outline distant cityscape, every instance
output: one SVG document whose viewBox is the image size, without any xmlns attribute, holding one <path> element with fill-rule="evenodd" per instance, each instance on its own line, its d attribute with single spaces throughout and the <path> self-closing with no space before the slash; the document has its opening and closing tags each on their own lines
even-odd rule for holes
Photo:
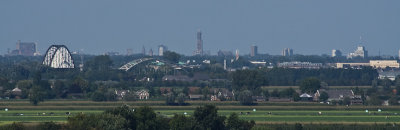
<svg viewBox="0 0 400 130">
<path fill-rule="evenodd" d="M 16 44 L 16 48 L 17 49 L 13 50 L 8 49 L 8 53 L 5 55 L 12 56 L 18 55 L 25 56 L 37 56 L 41 55 L 37 48 L 38 43 L 34 42 L 21 42 L 19 39 Z M 197 41 L 195 50 L 193 52 L 193 56 L 200 56 L 211 55 L 210 51 L 204 51 L 203 46 L 202 32 L 198 31 L 196 34 Z M 358 45 L 354 52 L 350 52 L 345 56 L 349 59 L 355 58 L 358 57 L 363 58 L 367 58 L 368 56 L 368 52 L 367 50 L 364 46 L 360 45 Z M 259 55 L 258 46 L 254 44 L 250 46 L 250 52 L 249 56 L 252 57 Z M 289 48 L 284 48 L 282 51 L 281 55 L 284 56 L 291 56 L 295 55 L 294 50 L 295 49 Z M 160 44 L 157 49 L 158 56 L 163 56 L 164 51 L 168 51 L 168 47 L 166 45 Z M 233 56 L 233 55 L 232 51 L 220 49 L 217 53 L 217 56 Z M 344 54 L 340 49 L 333 49 L 331 53 L 332 58 L 333 57 L 340 57 L 344 56 L 345 52 Z M 154 52 L 152 47 L 146 53 L 146 49 L 143 45 L 142 48 L 141 54 L 145 55 L 154 56 Z M 123 53 L 112 51 L 108 52 L 104 52 L 103 54 L 108 55 L 123 55 Z M 131 55 L 135 54 L 132 48 L 127 48 L 126 51 L 125 55 Z M 235 56 L 240 55 L 239 52 L 240 49 L 236 49 L 235 52 Z M 400 48 L 398 54 L 393 54 L 398 56 L 399 57 L 400 57 Z M 73 51 L 72 53 L 78 53 L 77 51 Z"/>
</svg>

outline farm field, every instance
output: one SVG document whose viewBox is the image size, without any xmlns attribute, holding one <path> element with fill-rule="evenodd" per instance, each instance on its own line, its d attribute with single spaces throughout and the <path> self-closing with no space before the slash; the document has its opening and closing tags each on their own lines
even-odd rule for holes
<svg viewBox="0 0 400 130">
<path fill-rule="evenodd" d="M 330 111 L 317 111 L 313 110 L 309 111 L 302 111 L 290 110 L 286 111 L 274 110 L 256 110 L 256 112 L 249 110 L 219 110 L 219 114 L 227 116 L 231 113 L 238 113 L 241 118 L 247 120 L 254 120 L 258 123 L 267 123 L 276 122 L 274 123 L 284 122 L 288 123 L 293 122 L 298 122 L 307 123 L 311 122 L 316 123 L 339 123 L 344 122 L 351 123 L 349 122 L 358 123 L 396 123 L 400 122 L 400 115 L 395 114 L 400 111 L 393 111 L 371 112 L 367 113 L 364 111 L 344 111 L 338 110 Z M 64 122 L 67 120 L 68 116 L 72 116 L 79 113 L 100 113 L 103 111 L 93 110 L 75 110 L 69 111 L 65 110 L 61 111 L 47 110 L 11 110 L 7 111 L 0 111 L 0 120 L 1 124 L 7 123 L 18 122 L 45 122 L 47 121 Z M 187 113 L 188 116 L 193 115 L 193 110 L 156 110 L 155 111 L 160 114 L 164 116 L 171 117 L 175 114 L 182 114 Z M 71 115 L 68 115 L 65 113 L 70 111 Z M 321 112 L 321 115 L 317 114 Z"/>
<path fill-rule="evenodd" d="M 379 123 L 383 124 L 388 123 L 400 123 L 400 107 L 394 106 L 334 106 L 317 103 L 260 103 L 256 106 L 241 106 L 236 102 L 220 102 L 194 101 L 187 102 L 193 105 L 185 106 L 166 106 L 163 101 L 147 101 L 125 102 L 103 102 L 81 101 L 70 101 L 66 100 L 60 101 L 47 101 L 35 106 L 30 105 L 28 101 L 18 100 L 20 101 L 0 101 L 0 125 L 15 122 L 45 122 L 49 121 L 62 122 L 66 122 L 68 116 L 72 116 L 79 113 L 100 113 L 107 109 L 116 107 L 126 103 L 133 108 L 141 106 L 150 106 L 158 113 L 163 116 L 171 117 L 175 114 L 182 114 L 187 113 L 187 117 L 193 115 L 194 109 L 201 104 L 215 104 L 219 109 L 218 113 L 226 116 L 232 113 L 238 113 L 240 118 L 247 120 L 255 120 L 257 124 L 280 123 L 322 123 L 326 124 L 345 123 L 364 123 L 368 124 Z M 383 111 L 378 112 L 378 108 Z M 7 107 L 8 111 L 4 111 Z M 69 111 L 70 115 L 66 114 Z M 367 112 L 364 110 L 370 110 Z"/>
</svg>

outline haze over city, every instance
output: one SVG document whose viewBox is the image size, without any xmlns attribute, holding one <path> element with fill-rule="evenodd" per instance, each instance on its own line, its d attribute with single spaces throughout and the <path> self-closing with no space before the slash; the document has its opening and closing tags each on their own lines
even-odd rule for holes
<svg viewBox="0 0 400 130">
<path fill-rule="evenodd" d="M 251 45 L 257 45 L 260 54 L 281 54 L 282 48 L 292 48 L 295 54 L 330 54 L 332 49 L 339 49 L 345 54 L 354 51 L 359 44 L 364 45 L 371 55 L 397 55 L 400 47 L 400 14 L 398 16 L 400 1 L 390 0 L 386 1 L 358 0 L 348 1 L 344 0 L 330 1 L 309 0 L 305 1 L 282 1 L 278 0 L 268 1 L 214 1 L 210 0 L 194 1 L 175 0 L 171 1 L 130 1 L 126 0 L 118 1 L 96 0 L 81 1 L 79 0 L 59 1 L 44 0 L 32 1 L 27 0 L 15 1 L 0 1 L 0 54 L 6 54 L 8 48 L 15 49 L 15 45 L 18 40 L 25 42 L 37 42 L 39 51 L 43 54 L 51 44 L 63 44 L 68 46 L 71 50 L 76 51 L 83 49 L 85 53 L 94 54 L 102 54 L 109 51 L 115 51 L 125 55 L 127 48 L 132 48 L 134 53 L 141 53 L 142 46 L 155 50 L 159 44 L 167 45 L 170 50 L 187 55 L 192 55 L 196 48 L 196 31 L 201 30 L 203 34 L 204 51 L 209 50 L 214 56 L 218 50 L 227 50 L 232 51 L 239 49 L 241 54 L 249 54 Z"/>
</svg>

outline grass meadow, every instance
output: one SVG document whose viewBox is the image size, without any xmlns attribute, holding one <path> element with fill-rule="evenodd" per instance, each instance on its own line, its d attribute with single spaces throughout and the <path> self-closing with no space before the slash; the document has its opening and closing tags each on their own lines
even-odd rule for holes
<svg viewBox="0 0 400 130">
<path fill-rule="evenodd" d="M 326 124 L 349 123 L 373 124 L 400 123 L 400 107 L 396 106 L 334 106 L 316 103 L 260 103 L 255 106 L 240 106 L 238 102 L 228 101 L 230 102 L 189 101 L 190 106 L 166 106 L 163 101 L 157 101 L 109 102 L 77 101 L 65 100 L 46 101 L 36 106 L 32 106 L 27 100 L 8 100 L 4 101 L 0 101 L 0 125 L 9 124 L 13 122 L 27 122 L 29 123 L 55 121 L 53 122 L 66 122 L 68 117 L 80 113 L 100 113 L 107 109 L 117 107 L 127 103 L 133 110 L 135 107 L 146 106 L 150 106 L 158 113 L 163 116 L 171 117 L 175 114 L 182 114 L 187 113 L 187 117 L 193 115 L 194 109 L 202 104 L 215 104 L 219 109 L 219 114 L 227 116 L 231 113 L 238 113 L 240 118 L 247 120 L 255 120 L 257 124 L 282 123 L 319 123 Z M 72 114 L 69 115 L 65 114 L 68 112 Z M 383 110 L 379 113 L 378 109 Z M 8 111 L 4 111 L 7 107 Z"/>
</svg>

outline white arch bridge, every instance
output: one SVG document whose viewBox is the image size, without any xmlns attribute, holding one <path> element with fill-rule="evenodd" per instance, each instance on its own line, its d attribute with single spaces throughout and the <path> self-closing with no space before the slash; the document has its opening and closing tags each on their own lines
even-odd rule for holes
<svg viewBox="0 0 400 130">
<path fill-rule="evenodd" d="M 140 58 L 142 59 L 137 59 L 130 62 L 126 64 L 119 68 L 120 70 L 124 70 L 127 71 L 133 67 L 143 62 L 148 61 L 154 59 L 152 58 Z"/>
<path fill-rule="evenodd" d="M 48 67 L 55 68 L 74 68 L 74 64 L 73 59 L 68 48 L 64 45 L 51 45 L 48 49 L 46 53 L 45 57 L 43 61 L 43 65 L 50 66 Z"/>
</svg>

